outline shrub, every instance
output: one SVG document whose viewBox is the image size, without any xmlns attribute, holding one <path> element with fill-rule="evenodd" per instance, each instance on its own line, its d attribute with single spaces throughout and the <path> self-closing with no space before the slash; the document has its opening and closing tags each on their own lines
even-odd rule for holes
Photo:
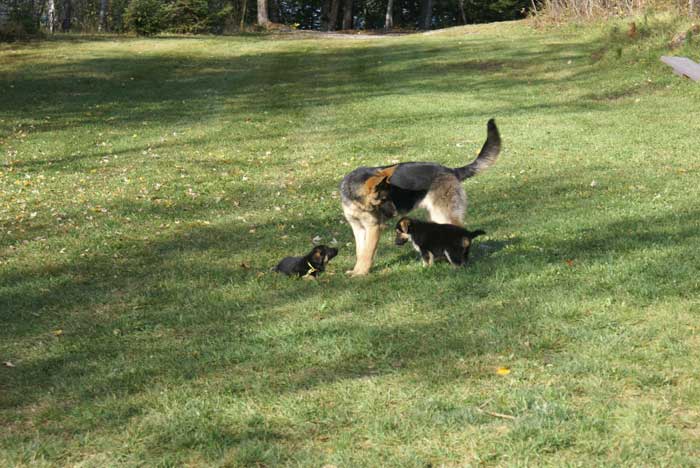
<svg viewBox="0 0 700 468">
<path fill-rule="evenodd" d="M 159 0 L 131 0 L 125 12 L 124 19 L 127 29 L 135 32 L 139 35 L 147 36 L 156 34 L 164 30 L 165 24 L 165 12 Z"/>
<path fill-rule="evenodd" d="M 176 0 L 166 8 L 167 23 L 169 31 L 177 33 L 187 33 L 194 34 L 207 32 L 208 28 L 208 22 L 209 8 L 207 0 Z"/>
<path fill-rule="evenodd" d="M 0 0 L 0 41 L 22 40 L 40 35 L 38 15 L 34 12 L 32 3 L 24 1 L 12 1 L 4 3 Z"/>
</svg>

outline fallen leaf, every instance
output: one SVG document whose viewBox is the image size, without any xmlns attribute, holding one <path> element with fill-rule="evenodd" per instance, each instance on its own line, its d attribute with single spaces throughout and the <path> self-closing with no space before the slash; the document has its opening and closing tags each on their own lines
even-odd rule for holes
<svg viewBox="0 0 700 468">
<path fill-rule="evenodd" d="M 322 237 L 317 235 L 312 240 L 313 243 L 316 244 L 320 243 L 320 242 L 322 239 Z"/>
<path fill-rule="evenodd" d="M 61 329 L 57 329 L 52 332 L 54 336 L 62 336 L 63 334 L 63 330 Z"/>
<path fill-rule="evenodd" d="M 574 263 L 575 262 L 571 259 L 567 259 L 566 262 L 566 263 L 569 267 L 573 267 Z"/>
<path fill-rule="evenodd" d="M 510 368 L 506 367 L 499 367 L 496 371 L 497 374 L 500 375 L 507 375 L 511 373 L 511 372 Z"/>
<path fill-rule="evenodd" d="M 12 368 L 16 367 L 15 366 L 13 363 L 9 361 L 6 361 L 3 363 L 5 367 Z"/>
<path fill-rule="evenodd" d="M 246 262 L 241 262 L 240 266 L 245 269 L 249 269 L 251 268 L 250 263 Z"/>
</svg>

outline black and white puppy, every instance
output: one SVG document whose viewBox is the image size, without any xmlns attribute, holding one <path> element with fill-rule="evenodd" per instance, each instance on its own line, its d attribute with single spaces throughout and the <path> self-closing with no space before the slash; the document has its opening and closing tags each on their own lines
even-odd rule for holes
<svg viewBox="0 0 700 468">
<path fill-rule="evenodd" d="M 318 274 L 324 271 L 328 262 L 337 255 L 338 251 L 336 248 L 331 248 L 324 245 L 320 245 L 313 248 L 306 256 L 300 257 L 287 257 L 280 261 L 273 270 L 291 276 L 296 275 L 300 277 L 311 277 L 316 278 Z"/>
<path fill-rule="evenodd" d="M 396 245 L 402 245 L 411 240 L 414 247 L 420 254 L 425 265 L 430 266 L 435 259 L 445 257 L 452 265 L 459 266 L 466 265 L 472 241 L 475 237 L 486 234 L 483 230 L 470 231 L 451 224 L 440 224 L 412 219 L 407 217 L 402 217 L 396 225 Z"/>
</svg>

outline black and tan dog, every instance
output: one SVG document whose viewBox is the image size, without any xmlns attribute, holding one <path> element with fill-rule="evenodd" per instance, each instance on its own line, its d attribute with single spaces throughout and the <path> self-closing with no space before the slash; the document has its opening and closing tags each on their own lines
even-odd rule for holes
<svg viewBox="0 0 700 468">
<path fill-rule="evenodd" d="M 461 227 L 450 224 L 440 224 L 412 219 L 404 216 L 396 225 L 395 229 L 396 233 L 395 245 L 402 245 L 409 241 L 420 254 L 425 266 L 431 266 L 436 258 L 444 258 L 454 266 L 466 265 L 473 239 L 478 236 L 486 234 L 484 230 L 469 231 Z"/>
<path fill-rule="evenodd" d="M 468 165 L 457 168 L 449 168 L 436 163 L 422 162 L 408 162 L 389 166 L 371 167 L 359 167 L 345 176 L 340 187 L 341 202 L 344 214 L 353 231 L 356 247 L 356 262 L 353 270 L 347 273 L 355 275 L 363 275 L 369 273 L 378 244 L 381 228 L 386 221 L 397 214 L 405 214 L 418 207 L 426 208 L 432 222 L 462 226 L 467 204 L 466 195 L 461 185 L 462 181 L 483 171 L 492 165 L 496 161 L 501 149 L 501 139 L 495 122 L 492 118 L 487 125 L 487 138 L 477 158 Z"/>
<path fill-rule="evenodd" d="M 287 257 L 280 261 L 273 270 L 290 276 L 309 277 L 316 278 L 320 273 L 324 271 L 328 262 L 338 254 L 338 249 L 327 247 L 324 245 L 320 245 L 313 248 L 306 256 L 300 257 Z"/>
</svg>

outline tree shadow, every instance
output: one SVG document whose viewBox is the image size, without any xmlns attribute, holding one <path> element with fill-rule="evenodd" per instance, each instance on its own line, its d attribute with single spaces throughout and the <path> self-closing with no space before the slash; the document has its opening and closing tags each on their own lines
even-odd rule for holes
<svg viewBox="0 0 700 468">
<path fill-rule="evenodd" d="M 587 61 L 587 54 L 597 43 L 549 44 L 541 50 L 527 44 L 490 38 L 473 40 L 457 48 L 403 41 L 377 42 L 369 44 L 288 51 L 271 50 L 259 55 L 223 54 L 217 49 L 216 54 L 206 58 L 177 53 L 121 55 L 112 54 L 60 64 L 53 63 L 44 70 L 20 66 L 0 74 L 0 78 L 13 85 L 5 93 L 5 116 L 32 126 L 32 133 L 55 132 L 74 126 L 119 129 L 154 120 L 165 126 L 185 125 L 189 122 L 225 119 L 238 126 L 248 117 L 265 111 L 295 115 L 309 113 L 320 107 L 372 99 L 383 96 L 420 95 L 427 93 L 459 94 L 464 86 L 493 104 L 473 116 L 482 118 L 498 113 L 526 112 L 531 104 L 517 91 L 524 86 L 533 87 L 565 80 L 573 86 L 576 81 L 588 79 L 593 72 Z M 551 103 L 542 107 L 565 112 L 605 107 L 590 99 L 577 103 Z M 561 72 L 561 61 L 572 59 L 579 63 L 563 76 L 550 75 Z M 257 136 L 261 141 L 280 137 L 274 128 L 267 128 Z M 376 121 L 354 127 L 358 133 L 379 125 Z M 464 59 L 477 51 L 482 59 Z M 509 104 L 498 104 L 506 96 Z M 430 118 L 416 114 L 413 119 Z"/>
</svg>

